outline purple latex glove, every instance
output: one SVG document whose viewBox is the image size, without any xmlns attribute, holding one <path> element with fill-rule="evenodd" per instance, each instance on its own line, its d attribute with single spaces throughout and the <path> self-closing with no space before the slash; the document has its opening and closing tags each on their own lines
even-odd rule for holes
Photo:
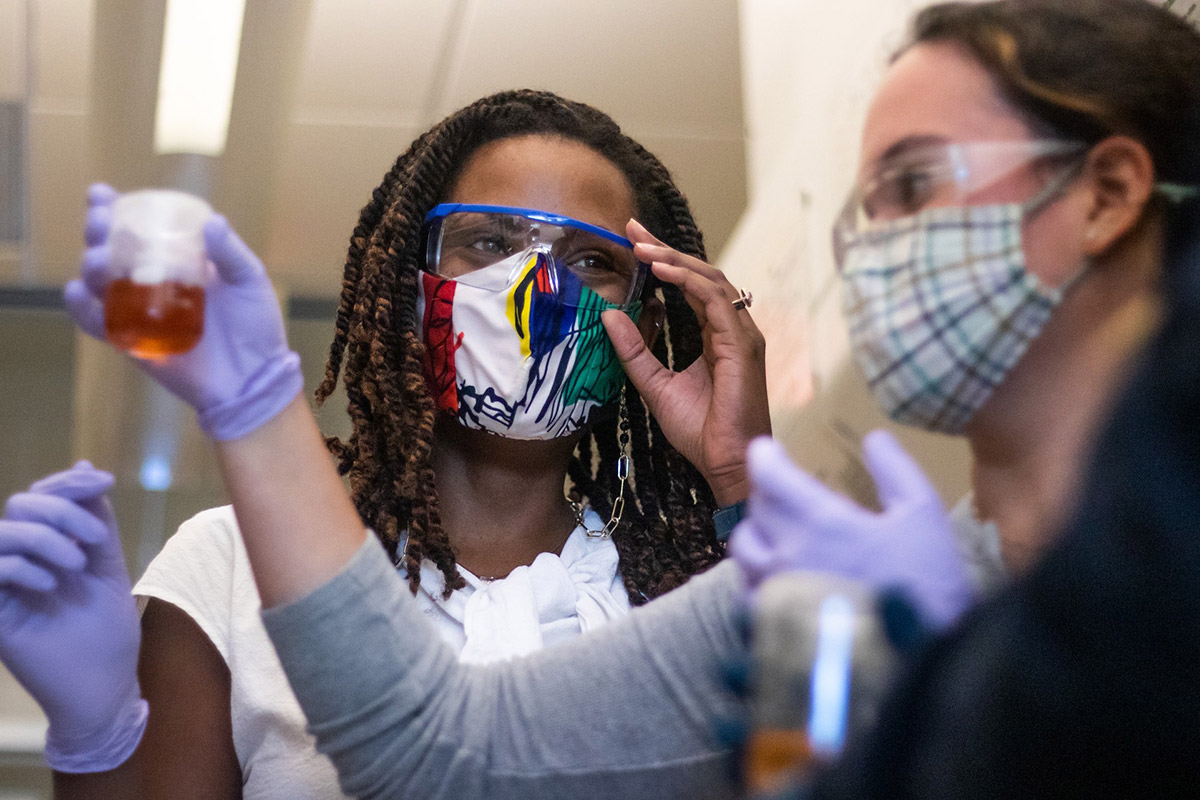
<svg viewBox="0 0 1200 800">
<path fill-rule="evenodd" d="M 111 506 L 105 494 L 112 485 L 112 476 L 82 461 L 69 470 L 49 476 L 8 499 L 0 526 L 0 659 L 41 706 L 49 720 L 45 758 L 50 767 L 63 772 L 101 772 L 117 767 L 133 753 L 144 731 L 148 708 L 141 696 L 136 673 L 141 630 Z"/>
<path fill-rule="evenodd" d="M 303 383 L 298 356 L 288 348 L 279 303 L 262 264 L 221 215 L 214 215 L 203 228 L 208 257 L 217 270 L 206 286 L 204 332 L 197 346 L 189 352 L 161 359 L 137 361 L 145 372 L 196 410 L 200 427 L 216 441 L 243 437 L 276 415 L 300 393 Z M 111 224 L 111 205 L 118 195 L 112 188 L 98 183 L 88 191 L 89 207 L 85 232 L 86 249 L 82 261 L 82 278 L 68 282 L 64 294 L 66 308 L 82 330 L 98 339 L 105 340 L 103 300 L 111 255 L 107 240 Z"/>
<path fill-rule="evenodd" d="M 936 628 L 949 625 L 973 602 L 973 591 L 948 518 L 937 493 L 919 467 L 890 434 L 879 429 L 864 437 L 864 451 L 867 467 L 874 477 L 883 511 L 879 513 L 862 508 L 795 467 L 780 444 L 765 438 L 756 439 L 748 449 L 748 466 L 752 483 L 748 515 L 736 528 L 730 540 L 730 552 L 748 575 L 752 589 L 775 573 L 791 570 L 828 572 L 863 581 L 877 589 L 901 589 Z"/>
</svg>

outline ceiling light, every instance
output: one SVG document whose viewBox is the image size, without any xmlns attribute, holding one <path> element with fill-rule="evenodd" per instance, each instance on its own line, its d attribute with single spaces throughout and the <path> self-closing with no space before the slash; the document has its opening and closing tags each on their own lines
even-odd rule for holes
<svg viewBox="0 0 1200 800">
<path fill-rule="evenodd" d="M 185 153 L 218 156 L 225 150 L 239 53 L 245 0 L 167 0 L 156 112 L 154 150 L 156 154 Z"/>
</svg>

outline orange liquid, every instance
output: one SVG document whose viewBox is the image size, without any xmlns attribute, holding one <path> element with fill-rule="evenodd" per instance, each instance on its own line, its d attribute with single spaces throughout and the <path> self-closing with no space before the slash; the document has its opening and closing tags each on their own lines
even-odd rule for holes
<svg viewBox="0 0 1200 800">
<path fill-rule="evenodd" d="M 108 342 L 141 358 L 159 358 L 188 351 L 196 345 L 203 331 L 204 287 L 187 285 L 172 281 L 155 284 L 138 284 L 125 277 L 109 283 L 106 291 L 105 304 L 106 313 L 105 326 Z"/>
<path fill-rule="evenodd" d="M 807 736 L 803 731 L 779 729 L 761 729 L 753 733 L 746 751 L 745 760 L 745 774 L 746 788 L 753 793 L 777 793 L 790 786 L 812 765 L 814 757 L 807 740 Z"/>
</svg>

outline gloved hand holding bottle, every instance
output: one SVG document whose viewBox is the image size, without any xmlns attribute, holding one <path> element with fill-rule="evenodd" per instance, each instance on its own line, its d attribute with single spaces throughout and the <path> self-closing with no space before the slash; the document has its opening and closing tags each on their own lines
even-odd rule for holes
<svg viewBox="0 0 1200 800">
<path fill-rule="evenodd" d="M 148 711 L 136 674 L 141 631 L 112 509 L 106 495 L 113 482 L 112 476 L 81 461 L 70 469 L 44 478 L 8 500 L 0 527 L 0 659 L 43 709 L 49 720 L 45 757 L 50 767 L 61 772 L 103 772 L 119 766 L 134 752 L 145 729 Z"/>
<path fill-rule="evenodd" d="M 973 591 L 947 515 L 936 491 L 915 462 L 889 433 L 879 430 L 864 438 L 864 458 L 877 486 L 882 511 L 877 513 L 860 507 L 795 467 L 780 444 L 762 437 L 751 444 L 747 456 L 752 485 L 748 514 L 731 536 L 730 551 L 748 575 L 752 588 L 775 573 L 791 570 L 828 572 L 860 580 L 879 590 L 901 590 L 936 629 L 950 625 L 973 601 Z"/>
<path fill-rule="evenodd" d="M 300 393 L 303 384 L 298 356 L 288 348 L 280 306 L 262 263 L 231 228 L 226 218 L 214 214 L 203 227 L 204 245 L 215 272 L 206 285 L 204 332 L 196 346 L 187 352 L 159 359 L 137 359 L 140 366 L 154 379 L 196 410 L 200 427 L 214 440 L 225 441 L 242 437 L 279 413 Z M 90 187 L 85 239 L 87 247 L 82 262 L 82 277 L 67 284 L 65 291 L 66 308 L 82 330 L 99 339 L 105 340 L 105 290 L 111 278 L 112 248 L 109 239 L 113 203 L 118 195 L 111 187 L 100 184 Z"/>
</svg>

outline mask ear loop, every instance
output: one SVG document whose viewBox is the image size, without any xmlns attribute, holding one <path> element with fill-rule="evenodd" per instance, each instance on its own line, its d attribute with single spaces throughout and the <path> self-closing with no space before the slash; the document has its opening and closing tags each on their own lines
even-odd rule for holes
<svg viewBox="0 0 1200 800">
<path fill-rule="evenodd" d="M 584 523 L 582 506 L 574 503 L 578 525 L 583 527 L 588 538 L 609 539 L 620 524 L 625 506 L 625 493 L 628 480 L 630 461 L 629 457 L 630 425 L 626 401 L 625 387 L 623 385 L 619 401 L 618 418 L 618 437 L 621 453 L 617 461 L 617 475 L 619 482 L 618 495 L 614 503 L 608 522 L 600 529 L 589 528 Z"/>
</svg>

